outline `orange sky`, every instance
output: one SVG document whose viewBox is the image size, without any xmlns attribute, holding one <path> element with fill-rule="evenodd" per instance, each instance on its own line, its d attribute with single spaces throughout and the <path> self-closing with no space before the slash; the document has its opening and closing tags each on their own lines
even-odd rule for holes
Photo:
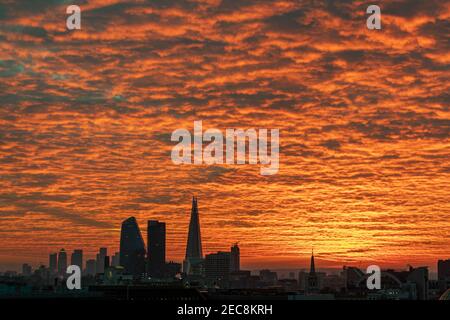
<svg viewBox="0 0 450 320">
<path fill-rule="evenodd" d="M 117 251 L 121 221 L 135 215 L 145 235 L 147 218 L 167 221 L 167 258 L 180 261 L 184 255 L 192 194 L 198 197 L 204 253 L 227 249 L 235 242 L 240 243 L 243 267 L 306 267 L 312 246 L 316 252 L 318 268 L 375 263 L 383 266 L 428 265 L 434 268 L 438 258 L 450 258 L 450 177 L 449 44 L 448 37 L 450 2 L 441 1 L 382 1 L 382 31 L 368 31 L 365 26 L 367 1 L 170 0 L 134 1 L 71 1 L 82 8 L 82 31 L 66 31 L 64 1 L 3 1 L 0 6 L 0 270 L 24 262 L 47 263 L 48 252 L 82 247 L 90 258 L 101 245 Z M 194 120 L 203 120 L 203 128 L 280 128 L 280 170 L 276 176 L 261 176 L 258 165 L 175 166 L 170 158 L 172 131 L 178 128 L 193 130 Z"/>
</svg>

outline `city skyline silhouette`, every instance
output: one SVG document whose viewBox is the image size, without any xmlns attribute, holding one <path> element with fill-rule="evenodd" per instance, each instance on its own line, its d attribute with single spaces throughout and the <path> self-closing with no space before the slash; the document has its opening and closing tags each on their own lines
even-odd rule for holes
<svg viewBox="0 0 450 320">
<path fill-rule="evenodd" d="M 449 147 L 450 140 L 448 19 L 450 10 L 447 1 L 387 0 L 381 2 L 381 29 L 368 29 L 368 4 L 363 1 L 222 0 L 78 1 L 81 12 L 81 29 L 67 30 L 66 1 L 10 1 L 0 3 L 0 270 L 18 269 L 24 261 L 34 265 L 47 262 L 47 255 L 64 248 L 69 252 L 82 247 L 87 257 L 95 258 L 101 246 L 117 253 L 122 221 L 134 216 L 146 242 L 147 220 L 166 222 L 167 260 L 181 262 L 185 259 L 192 195 L 199 197 L 203 254 L 229 250 L 230 245 L 239 241 L 243 264 L 247 269 L 308 267 L 311 248 L 317 249 L 316 259 L 324 269 L 373 264 L 402 270 L 406 265 L 435 267 L 436 261 L 450 256 Z M 260 170 L 268 165 L 249 161 L 207 164 L 175 164 L 170 155 L 179 142 L 172 139 L 173 132 L 181 128 L 193 134 L 195 123 L 201 123 L 203 132 L 253 129 L 259 134 L 279 130 L 279 153 L 276 174 L 264 176 Z"/>
</svg>

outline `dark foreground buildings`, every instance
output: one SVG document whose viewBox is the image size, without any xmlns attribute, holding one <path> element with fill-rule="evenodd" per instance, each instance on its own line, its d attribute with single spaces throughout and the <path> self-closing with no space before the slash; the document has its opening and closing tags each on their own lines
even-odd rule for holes
<svg viewBox="0 0 450 320">
<path fill-rule="evenodd" d="M 120 240 L 120 252 L 115 254 L 110 261 L 106 247 L 100 249 L 95 259 L 88 259 L 83 275 L 81 292 L 68 292 L 65 282 L 68 255 L 65 250 L 49 255 L 49 268 L 41 266 L 33 270 L 30 265 L 24 263 L 21 275 L 16 272 L 0 273 L 0 296 L 52 297 L 70 296 L 99 298 L 157 300 L 239 299 L 256 299 L 307 300 L 353 299 L 386 300 L 405 300 L 450 299 L 450 270 L 450 260 L 438 260 L 438 280 L 429 279 L 427 267 L 410 268 L 402 271 L 388 270 L 381 270 L 381 289 L 369 290 L 366 284 L 368 273 L 355 267 L 344 267 L 341 273 L 333 272 L 328 274 L 317 269 L 315 257 L 312 253 L 309 271 L 303 270 L 298 273 L 298 280 L 292 271 L 287 278 L 282 272 L 279 279 L 276 271 L 261 270 L 258 275 L 248 270 L 241 270 L 239 245 L 235 244 L 229 250 L 207 254 L 203 259 L 198 202 L 194 196 L 192 204 L 183 274 L 179 263 L 166 262 L 166 223 L 154 220 L 148 220 L 147 250 L 136 219 L 131 217 L 122 222 Z M 76 248 L 71 256 L 71 264 L 83 265 L 83 252 Z"/>
<path fill-rule="evenodd" d="M 143 239 L 139 227 L 135 218 L 131 217 L 123 221 L 121 229 L 120 246 L 120 265 L 124 268 L 126 272 L 132 275 L 136 278 L 140 278 L 145 272 L 145 253 L 146 253 L 144 240 Z"/>
<path fill-rule="evenodd" d="M 153 220 L 148 220 L 147 237 L 147 244 L 148 274 L 153 277 L 163 277 L 165 272 L 166 254 L 166 223 Z"/>
</svg>

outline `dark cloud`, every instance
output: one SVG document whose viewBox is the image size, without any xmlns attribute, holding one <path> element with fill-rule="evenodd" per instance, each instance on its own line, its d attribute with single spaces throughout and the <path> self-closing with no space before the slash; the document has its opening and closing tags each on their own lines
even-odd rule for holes
<svg viewBox="0 0 450 320">
<path fill-rule="evenodd" d="M 337 150 L 341 148 L 341 143 L 337 140 L 328 140 L 324 142 L 321 145 L 331 150 Z"/>
<path fill-rule="evenodd" d="M 271 17 L 266 20 L 267 26 L 267 31 L 273 31 L 285 33 L 289 33 L 296 34 L 300 32 L 304 31 L 305 28 L 313 27 L 314 25 L 313 23 L 307 24 L 303 24 L 302 21 L 307 13 L 302 9 L 296 10 L 281 14 L 282 15 L 276 15 Z"/>
</svg>

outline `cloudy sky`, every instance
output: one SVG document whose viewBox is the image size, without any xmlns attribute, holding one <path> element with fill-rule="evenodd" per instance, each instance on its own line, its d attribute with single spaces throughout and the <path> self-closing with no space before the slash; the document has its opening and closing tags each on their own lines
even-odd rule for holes
<svg viewBox="0 0 450 320">
<path fill-rule="evenodd" d="M 184 254 L 192 195 L 198 195 L 204 253 L 227 249 L 235 242 L 240 242 L 243 267 L 306 267 L 313 246 L 319 268 L 376 263 L 385 266 L 405 267 L 406 263 L 435 266 L 437 258 L 450 258 L 450 130 L 449 91 L 450 2 L 437 0 L 342 1 L 204 0 L 77 1 L 51 0 L 0 1 L 0 270 L 22 262 L 47 263 L 48 252 L 82 247 L 90 258 L 100 246 L 108 246 L 111 251 L 117 251 L 121 221 L 135 215 L 145 235 L 147 218 L 167 221 L 168 259 L 181 261 Z M 177 166 L 171 163 L 171 132 L 179 127 L 192 130 L 194 120 L 203 120 L 203 128 L 280 128 L 280 169 L 277 175 L 261 176 L 258 165 Z M 82 9 L 82 30 L 66 31 L 66 6 L 77 3 Z M 366 30 L 366 6 L 379 2 L 382 12 L 382 30 Z"/>
</svg>

